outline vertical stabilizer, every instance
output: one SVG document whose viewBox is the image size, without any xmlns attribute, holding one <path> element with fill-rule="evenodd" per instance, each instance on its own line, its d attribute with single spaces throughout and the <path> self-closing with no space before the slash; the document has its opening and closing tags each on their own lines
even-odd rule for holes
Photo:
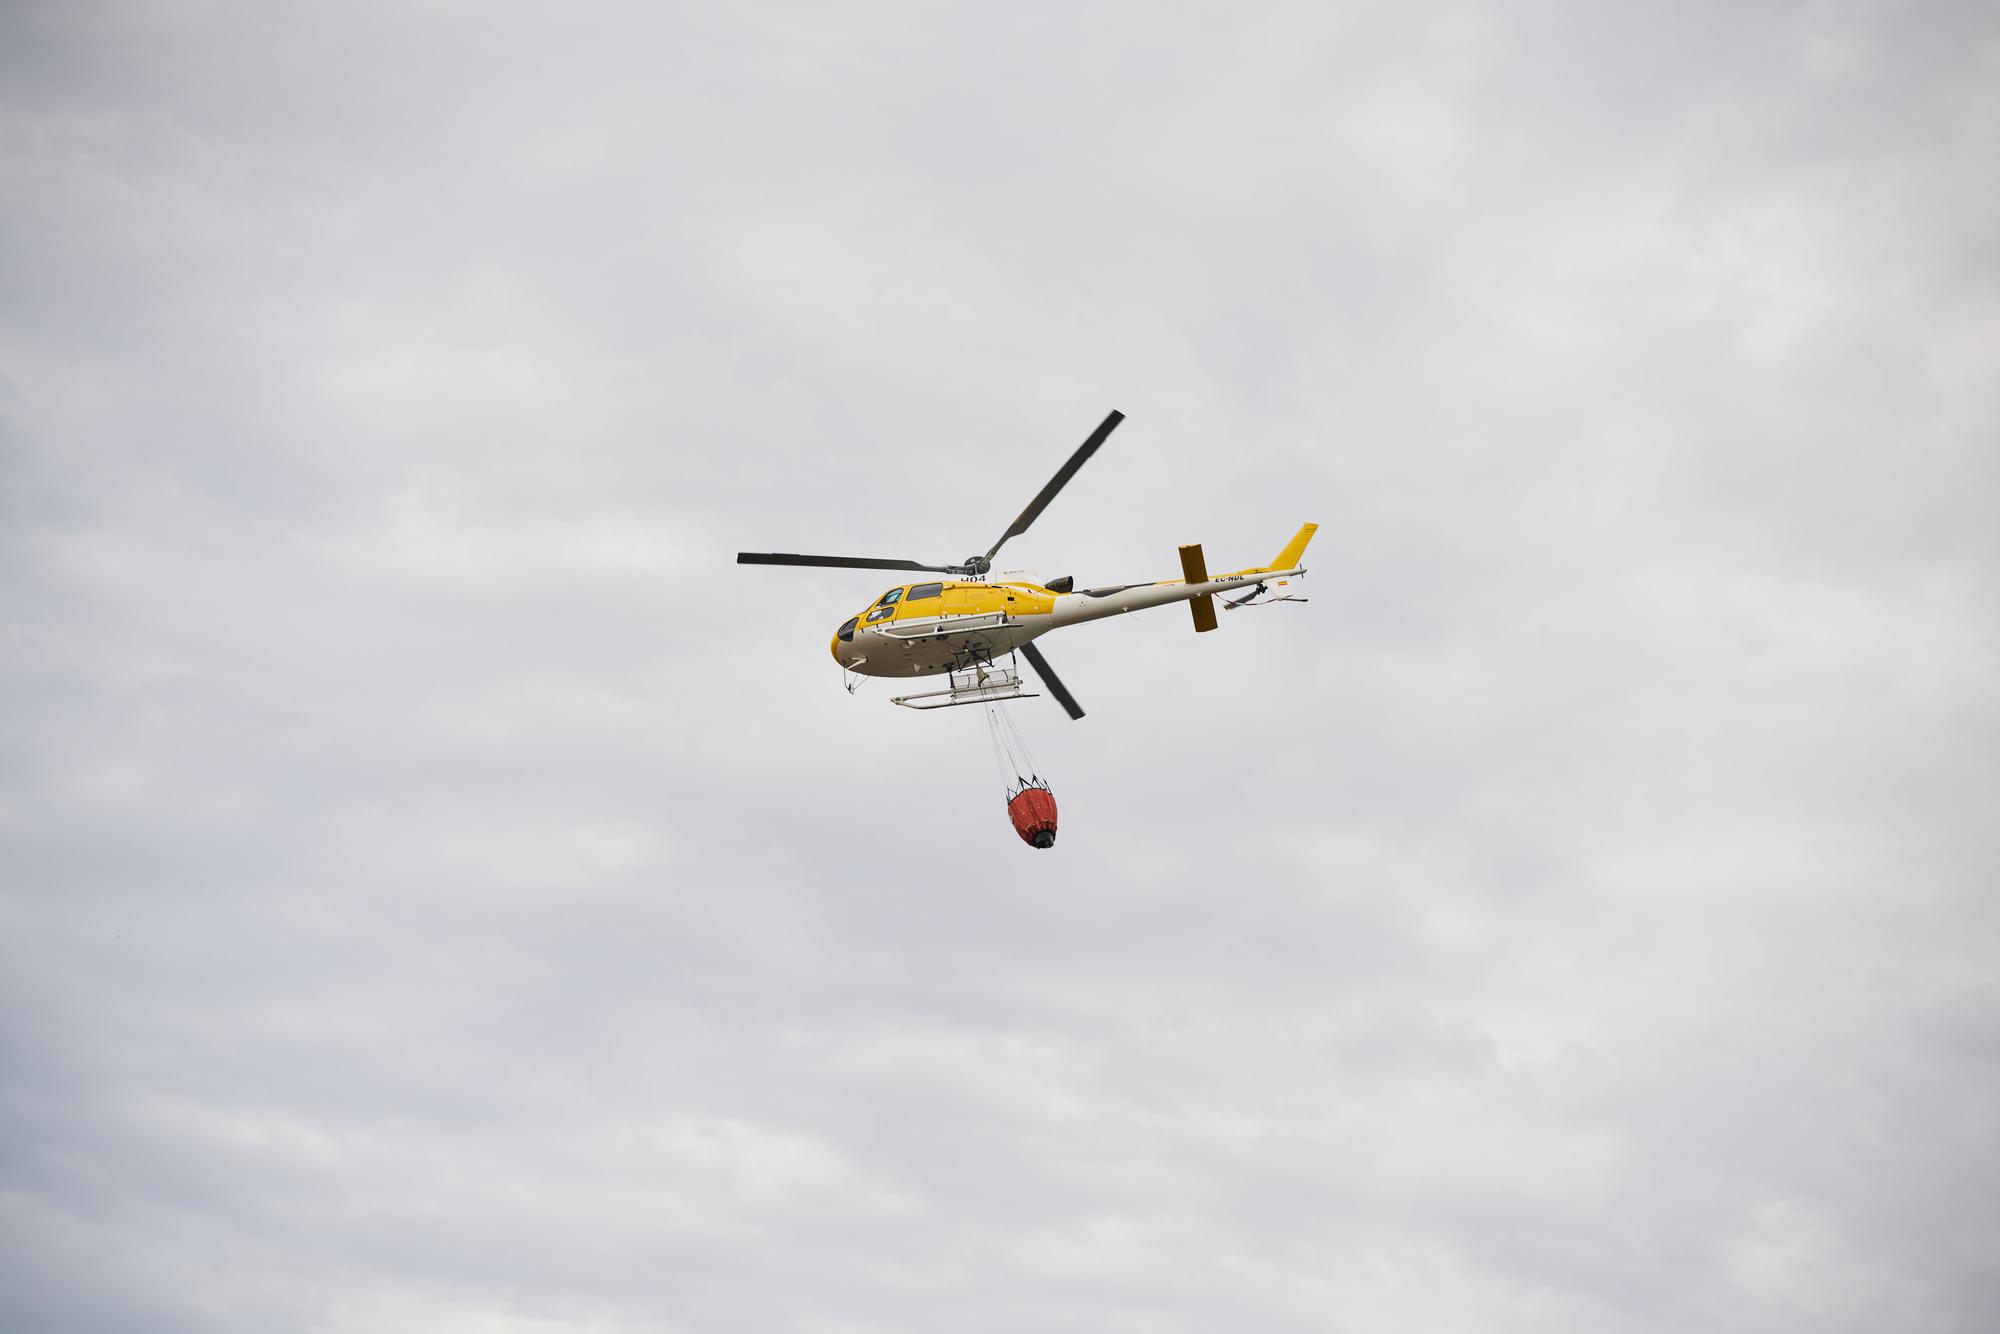
<svg viewBox="0 0 2000 1334">
<path fill-rule="evenodd" d="M 1302 526 L 1286 546 L 1266 569 L 1282 571 L 1297 568 L 1309 543 L 1316 532 L 1318 524 L 1308 523 Z"/>
</svg>

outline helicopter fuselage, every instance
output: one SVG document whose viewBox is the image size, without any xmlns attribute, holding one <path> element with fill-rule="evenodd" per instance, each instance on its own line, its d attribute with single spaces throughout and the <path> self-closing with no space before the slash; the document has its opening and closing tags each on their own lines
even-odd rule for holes
<svg viewBox="0 0 2000 1334">
<path fill-rule="evenodd" d="M 829 644 L 832 655 L 845 669 L 867 676 L 908 677 L 938 674 L 996 658 L 1055 629 L 1252 586 L 1301 574 L 1303 569 L 1253 569 L 1193 583 L 1171 580 L 1063 591 L 1028 581 L 931 581 L 893 587 L 840 627 Z"/>
</svg>

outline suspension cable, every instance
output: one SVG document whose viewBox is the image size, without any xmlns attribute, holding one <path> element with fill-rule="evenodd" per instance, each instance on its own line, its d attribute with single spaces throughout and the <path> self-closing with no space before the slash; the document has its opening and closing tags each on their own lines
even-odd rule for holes
<svg viewBox="0 0 2000 1334">
<path fill-rule="evenodd" d="M 1010 795 L 1023 787 L 1042 781 L 1032 753 L 1018 727 L 1000 704 L 989 702 L 985 706 L 995 761 L 1002 774 L 1004 783 Z"/>
<path fill-rule="evenodd" d="M 1000 731 L 1000 722 L 996 715 L 996 705 L 990 702 L 984 705 L 988 727 L 989 738 L 996 767 L 1003 775 L 1003 784 L 1011 787 L 1012 780 L 1008 777 L 1010 766 L 1007 758 L 1003 753 L 1004 749 Z"/>
</svg>

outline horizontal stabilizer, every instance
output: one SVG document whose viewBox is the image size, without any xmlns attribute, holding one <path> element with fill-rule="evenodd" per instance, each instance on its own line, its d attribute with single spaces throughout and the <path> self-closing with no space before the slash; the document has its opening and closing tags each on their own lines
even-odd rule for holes
<svg viewBox="0 0 2000 1334">
<path fill-rule="evenodd" d="M 1201 544 L 1187 544 L 1179 548 L 1185 583 L 1189 586 L 1204 584 L 1209 580 Z M 1196 632 L 1200 633 L 1216 629 L 1218 624 L 1212 595 L 1204 594 L 1190 600 L 1189 604 Z"/>
</svg>

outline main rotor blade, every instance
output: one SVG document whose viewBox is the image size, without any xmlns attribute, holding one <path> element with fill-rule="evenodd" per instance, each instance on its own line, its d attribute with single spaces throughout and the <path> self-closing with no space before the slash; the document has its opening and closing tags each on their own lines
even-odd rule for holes
<svg viewBox="0 0 2000 1334">
<path fill-rule="evenodd" d="M 1122 412 L 1113 410 L 1021 513 L 1011 526 L 986 554 L 989 561 L 1008 540 L 1026 531 L 1057 494 L 1096 451 L 1124 418 Z"/>
<path fill-rule="evenodd" d="M 1052 670 L 1044 657 L 1031 641 L 1020 644 L 1020 651 L 1028 660 L 1044 684 L 1073 720 L 1079 720 L 1084 717 L 1084 711 Z"/>
<path fill-rule="evenodd" d="M 758 553 L 740 552 L 737 559 L 738 564 L 750 564 L 920 571 L 952 573 L 952 567 L 923 564 L 908 560 L 806 555 L 787 553 Z"/>
</svg>

